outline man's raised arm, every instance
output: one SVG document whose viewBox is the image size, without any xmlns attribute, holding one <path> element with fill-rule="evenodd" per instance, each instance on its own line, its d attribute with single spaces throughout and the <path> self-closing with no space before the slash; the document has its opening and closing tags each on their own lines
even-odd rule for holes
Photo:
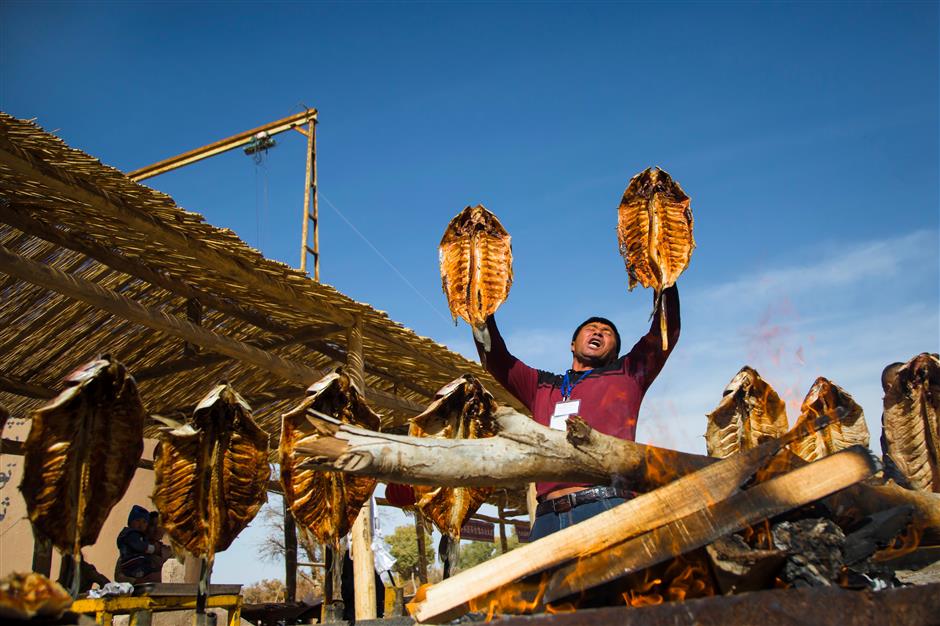
<svg viewBox="0 0 940 626">
<path fill-rule="evenodd" d="M 627 357 L 625 364 L 628 370 L 638 381 L 644 390 L 648 388 L 661 370 L 677 342 L 680 334 L 680 306 L 677 286 L 673 286 L 663 291 L 660 304 L 653 317 L 649 331 L 633 347 Z M 662 340 L 660 326 L 660 320 L 665 308 L 668 345 L 666 350 L 662 350 Z"/>
<path fill-rule="evenodd" d="M 486 370 L 508 391 L 525 405 L 531 412 L 535 400 L 538 378 L 537 370 L 525 364 L 510 353 L 496 325 L 495 318 L 492 314 L 487 318 L 486 327 L 483 331 L 474 331 L 474 339 L 481 362 Z"/>
</svg>

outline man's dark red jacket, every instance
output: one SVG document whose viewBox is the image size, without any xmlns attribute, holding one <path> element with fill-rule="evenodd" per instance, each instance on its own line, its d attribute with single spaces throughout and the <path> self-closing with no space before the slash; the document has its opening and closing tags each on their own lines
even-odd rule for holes
<svg viewBox="0 0 940 626">
<path fill-rule="evenodd" d="M 662 292 L 667 317 L 668 349 L 663 351 L 660 330 L 660 308 L 654 316 L 649 332 L 640 339 L 627 354 L 606 366 L 595 369 L 573 388 L 570 400 L 581 400 L 578 415 L 595 429 L 606 434 L 633 441 L 635 437 L 639 408 L 646 391 L 661 370 L 678 339 L 680 331 L 680 316 L 678 292 L 675 286 Z M 477 347 L 482 363 L 495 379 L 526 406 L 538 423 L 548 426 L 556 404 L 562 400 L 561 387 L 563 376 L 532 368 L 515 357 L 509 351 L 496 326 L 495 319 L 491 316 L 487 321 L 491 342 L 490 352 L 484 352 L 483 346 L 477 341 Z M 537 483 L 537 492 L 539 497 L 559 488 L 578 485 L 580 483 Z M 582 374 L 570 372 L 569 380 L 578 380 Z"/>
</svg>

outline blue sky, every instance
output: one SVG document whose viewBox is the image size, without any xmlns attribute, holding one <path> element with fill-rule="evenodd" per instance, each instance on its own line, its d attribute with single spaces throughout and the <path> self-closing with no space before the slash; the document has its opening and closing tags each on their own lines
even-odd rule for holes
<svg viewBox="0 0 940 626">
<path fill-rule="evenodd" d="M 934 3 L 438 3 L 50 3 L 4 1 L 0 6 L 0 109 L 37 123 L 112 166 L 127 171 L 310 107 L 319 108 L 322 280 L 389 313 L 392 318 L 467 355 L 474 355 L 466 324 L 452 325 L 440 286 L 436 247 L 447 221 L 467 204 L 482 203 L 497 214 L 513 237 L 516 283 L 497 317 L 513 351 L 538 368 L 560 370 L 568 366 L 570 330 L 590 314 L 613 318 L 628 345 L 645 330 L 652 296 L 641 288 L 629 294 L 615 236 L 616 208 L 630 176 L 653 164 L 668 170 L 692 198 L 698 248 L 680 282 L 684 331 L 675 352 L 641 407 L 638 440 L 702 453 L 705 418 L 734 374 L 746 363 L 756 368 L 791 403 L 790 420 L 816 376 L 826 376 L 850 392 L 864 407 L 877 450 L 881 405 L 880 372 L 886 364 L 940 348 L 940 210 L 938 142 L 938 5 Z M 258 165 L 238 151 L 148 181 L 215 225 L 229 227 L 269 257 L 298 264 L 305 140 L 292 132 Z M 251 548 L 236 543 L 229 569 L 251 578 L 264 569 L 249 563 Z"/>
</svg>

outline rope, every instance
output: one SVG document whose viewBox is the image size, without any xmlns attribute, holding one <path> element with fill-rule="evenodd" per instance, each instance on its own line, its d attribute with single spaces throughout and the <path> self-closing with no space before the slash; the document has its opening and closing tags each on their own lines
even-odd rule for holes
<svg viewBox="0 0 940 626">
<path fill-rule="evenodd" d="M 452 320 L 438 309 L 425 295 L 414 286 L 392 262 L 381 253 L 378 249 L 321 191 L 318 190 L 318 195 L 373 251 L 377 256 L 385 262 L 409 288 L 413 291 L 434 311 L 447 323 L 450 324 Z"/>
</svg>

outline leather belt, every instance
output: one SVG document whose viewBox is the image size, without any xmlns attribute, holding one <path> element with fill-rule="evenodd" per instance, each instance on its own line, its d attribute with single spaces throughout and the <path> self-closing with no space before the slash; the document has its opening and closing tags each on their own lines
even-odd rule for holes
<svg viewBox="0 0 940 626">
<path fill-rule="evenodd" d="M 609 498 L 621 498 L 630 499 L 634 494 L 623 489 L 612 487 L 592 487 L 568 494 L 539 503 L 536 509 L 536 517 L 549 512 L 560 513 L 566 512 L 577 506 Z"/>
</svg>

